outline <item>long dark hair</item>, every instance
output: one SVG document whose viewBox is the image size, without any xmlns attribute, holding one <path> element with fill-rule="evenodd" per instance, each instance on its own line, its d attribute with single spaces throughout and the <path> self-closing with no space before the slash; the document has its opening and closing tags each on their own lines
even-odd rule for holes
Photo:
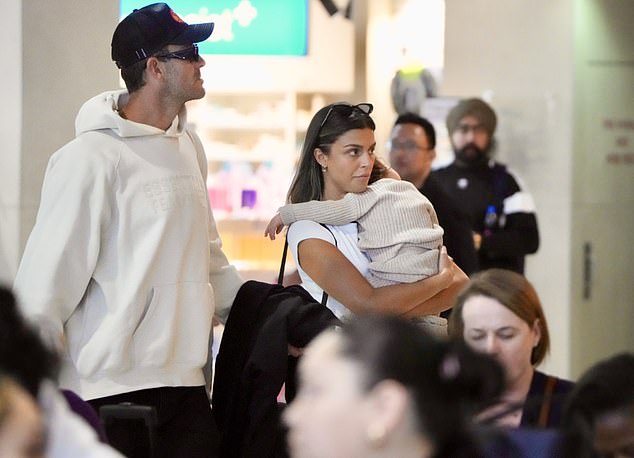
<svg viewBox="0 0 634 458">
<path fill-rule="evenodd" d="M 473 458 L 482 456 L 476 436 L 471 430 L 471 416 L 498 396 L 503 391 L 504 381 L 503 369 L 492 358 L 474 352 L 461 342 L 440 341 L 428 335 L 414 323 L 398 317 L 383 315 L 359 315 L 342 326 L 342 356 L 358 362 L 364 371 L 364 390 L 369 391 L 381 381 L 389 379 L 402 384 L 409 390 L 413 399 L 420 433 L 428 436 L 434 445 L 434 458 L 456 457 L 461 458 Z"/>
<path fill-rule="evenodd" d="M 370 128 L 374 131 L 376 127 L 370 115 L 360 110 L 339 110 L 336 106 L 351 106 L 345 102 L 339 102 L 322 107 L 313 117 L 308 127 L 300 155 L 298 166 L 287 196 L 287 203 L 306 202 L 312 200 L 321 200 L 324 192 L 324 181 L 320 166 L 314 156 L 314 150 L 319 147 L 327 156 L 330 152 L 331 145 L 340 137 L 350 130 Z"/>
</svg>

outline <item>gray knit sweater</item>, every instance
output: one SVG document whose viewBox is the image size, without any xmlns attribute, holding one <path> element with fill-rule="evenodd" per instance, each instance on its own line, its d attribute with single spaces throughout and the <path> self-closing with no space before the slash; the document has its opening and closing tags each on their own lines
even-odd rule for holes
<svg viewBox="0 0 634 458">
<path fill-rule="evenodd" d="M 312 220 L 323 224 L 340 225 L 357 221 L 359 228 L 358 246 L 370 259 L 369 269 L 370 275 L 368 279 L 373 286 L 381 286 L 394 283 L 407 283 L 419 280 L 438 273 L 438 259 L 442 241 L 443 229 L 439 226 L 435 211 L 431 203 L 410 182 L 391 179 L 381 179 L 372 184 L 362 193 L 348 193 L 342 199 L 334 201 L 313 201 L 286 205 L 280 208 L 280 215 L 285 225 L 301 220 Z"/>
</svg>

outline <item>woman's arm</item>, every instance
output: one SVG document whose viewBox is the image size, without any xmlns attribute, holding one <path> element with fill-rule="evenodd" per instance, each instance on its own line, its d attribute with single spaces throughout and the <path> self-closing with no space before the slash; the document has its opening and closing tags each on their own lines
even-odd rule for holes
<svg viewBox="0 0 634 458">
<path fill-rule="evenodd" d="M 423 303 L 404 313 L 403 316 L 410 318 L 417 317 L 432 313 L 436 314 L 449 309 L 455 304 L 456 297 L 469 281 L 469 277 L 452 261 L 450 261 L 450 266 L 444 267 L 452 272 L 452 278 L 450 286 L 440 292 Z"/>
<path fill-rule="evenodd" d="M 374 289 L 363 276 L 333 244 L 317 238 L 309 238 L 300 242 L 297 249 L 299 262 L 302 268 L 321 288 L 348 308 L 352 313 L 375 312 L 406 314 L 416 310 L 417 315 L 436 314 L 451 307 L 453 295 L 450 294 L 427 304 L 427 302 L 446 289 L 454 288 L 455 274 L 453 261 L 438 274 L 421 281 L 387 286 Z"/>
</svg>

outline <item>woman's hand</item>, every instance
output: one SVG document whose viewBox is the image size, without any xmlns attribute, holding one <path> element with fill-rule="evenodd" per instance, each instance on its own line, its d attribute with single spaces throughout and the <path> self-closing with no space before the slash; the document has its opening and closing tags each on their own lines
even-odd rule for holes
<svg viewBox="0 0 634 458">
<path fill-rule="evenodd" d="M 439 257 L 439 271 L 438 276 L 449 276 L 449 286 L 432 297 L 423 301 L 412 309 L 402 315 L 409 318 L 432 314 L 437 314 L 453 307 L 457 296 L 469 281 L 468 276 L 459 268 L 448 254 L 444 245 L 441 249 Z M 437 276 L 433 276 L 429 279 L 431 279 Z"/>
<path fill-rule="evenodd" d="M 270 221 L 267 226 L 264 233 L 265 237 L 269 236 L 271 240 L 275 240 L 275 236 L 281 232 L 284 226 L 281 216 L 278 212 Z"/>
<path fill-rule="evenodd" d="M 439 253 L 438 270 L 440 272 L 447 268 L 450 268 L 453 261 L 453 260 L 454 259 L 449 256 L 447 251 L 446 246 L 442 246 Z"/>
</svg>

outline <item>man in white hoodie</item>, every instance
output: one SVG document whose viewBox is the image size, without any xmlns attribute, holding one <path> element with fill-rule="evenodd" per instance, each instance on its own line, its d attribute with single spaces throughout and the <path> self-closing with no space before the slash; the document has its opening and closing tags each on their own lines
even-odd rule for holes
<svg viewBox="0 0 634 458">
<path fill-rule="evenodd" d="M 214 23 L 188 25 L 163 2 L 136 10 L 119 23 L 112 38 L 112 58 L 120 69 L 127 89 L 100 94 L 84 104 L 76 118 L 76 138 L 54 153 L 47 167 L 37 219 L 23 255 L 14 286 L 26 315 L 64 351 L 65 362 L 60 379 L 61 387 L 72 390 L 96 406 L 126 402 L 155 406 L 158 418 L 158 449 L 164 456 L 213 457 L 213 420 L 205 387 L 213 314 L 224 320 L 242 280 L 224 256 L 206 193 L 207 160 L 198 137 L 187 128 L 185 102 L 205 96 L 200 70 L 205 63 L 195 44 L 210 37 Z"/>
</svg>

